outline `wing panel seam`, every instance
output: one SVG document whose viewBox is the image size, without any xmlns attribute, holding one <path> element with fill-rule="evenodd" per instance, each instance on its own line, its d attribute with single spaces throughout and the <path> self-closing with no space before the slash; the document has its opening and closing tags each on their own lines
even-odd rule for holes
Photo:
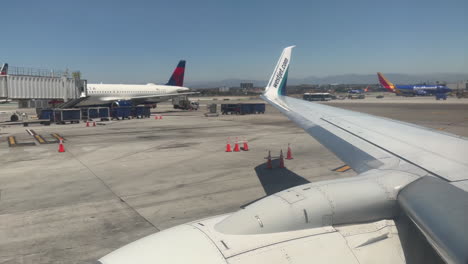
<svg viewBox="0 0 468 264">
<path fill-rule="evenodd" d="M 450 182 L 452 182 L 447 179 L 423 167 L 399 155 L 368 140 L 354 133 L 323 118 L 319 118 L 323 121 L 352 135 L 368 143 L 397 157 L 407 162 L 412 165 L 417 167 L 444 181 Z"/>
</svg>

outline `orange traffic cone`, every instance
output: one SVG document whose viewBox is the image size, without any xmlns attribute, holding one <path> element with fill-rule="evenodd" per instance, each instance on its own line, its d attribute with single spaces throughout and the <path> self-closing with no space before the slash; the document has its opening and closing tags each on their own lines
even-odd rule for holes
<svg viewBox="0 0 468 264">
<path fill-rule="evenodd" d="M 272 169 L 272 164 L 271 151 L 268 152 L 267 163 L 267 169 Z"/>
<path fill-rule="evenodd" d="M 62 139 L 60 139 L 59 144 L 58 152 L 60 153 L 65 152 L 65 151 Z"/>
<path fill-rule="evenodd" d="M 160 114 L 159 119 L 163 119 L 163 116 L 161 115 Z"/>
<path fill-rule="evenodd" d="M 87 120 L 86 124 L 86 127 L 89 127 L 89 122 Z"/>
<path fill-rule="evenodd" d="M 239 144 L 237 138 L 236 139 L 234 149 L 233 151 L 235 152 L 239 152 L 240 150 Z"/>
<path fill-rule="evenodd" d="M 153 119 L 158 120 L 158 115 L 155 115 L 155 118 Z"/>
<path fill-rule="evenodd" d="M 232 152 L 231 145 L 229 139 L 229 137 L 226 145 L 226 151 L 224 152 Z"/>
<path fill-rule="evenodd" d="M 96 122 L 93 122 L 93 127 L 96 127 Z"/>
<path fill-rule="evenodd" d="M 279 168 L 285 168 L 284 161 L 283 153 L 281 149 L 280 156 L 280 161 Z"/>
<path fill-rule="evenodd" d="M 247 140 L 246 139 L 243 143 L 243 149 L 242 147 L 243 151 L 248 151 L 249 149 Z"/>
<path fill-rule="evenodd" d="M 287 157 L 285 158 L 288 160 L 292 160 L 293 159 L 292 154 L 291 147 L 290 149 L 290 144 L 288 143 Z"/>
</svg>

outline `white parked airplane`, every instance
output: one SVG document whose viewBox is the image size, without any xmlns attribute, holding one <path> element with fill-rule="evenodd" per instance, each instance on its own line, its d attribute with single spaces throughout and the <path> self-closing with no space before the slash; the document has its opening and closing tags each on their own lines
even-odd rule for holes
<svg viewBox="0 0 468 264">
<path fill-rule="evenodd" d="M 286 96 L 286 85 L 292 47 L 285 48 L 262 97 L 354 169 L 360 175 L 352 178 L 330 180 L 301 185 L 274 194 L 253 203 L 234 213 L 203 219 L 168 229 L 133 242 L 101 258 L 98 263 L 106 264 L 203 263 L 230 263 L 235 264 L 272 263 L 435 263 L 468 263 L 468 141 L 464 138 L 401 122 L 297 99 Z"/>
<path fill-rule="evenodd" d="M 87 91 L 88 97 L 77 105 L 82 106 L 99 105 L 113 103 L 119 104 L 119 102 L 126 101 L 130 101 L 134 104 L 155 104 L 164 101 L 166 101 L 176 96 L 195 94 L 194 92 L 185 92 L 190 90 L 183 86 L 185 67 L 185 60 L 181 60 L 175 69 L 167 84 L 163 85 L 158 85 L 151 83 L 145 85 L 133 84 L 87 84 Z"/>
</svg>

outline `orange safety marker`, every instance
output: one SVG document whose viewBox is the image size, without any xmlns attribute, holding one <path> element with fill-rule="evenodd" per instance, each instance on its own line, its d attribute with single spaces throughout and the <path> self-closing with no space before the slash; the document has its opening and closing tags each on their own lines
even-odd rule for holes
<svg viewBox="0 0 468 264">
<path fill-rule="evenodd" d="M 94 120 L 93 124 L 93 127 L 96 127 L 96 122 Z"/>
<path fill-rule="evenodd" d="M 234 148 L 234 152 L 239 152 L 240 150 L 239 144 L 237 138 L 236 139 Z"/>
<path fill-rule="evenodd" d="M 163 119 L 163 116 L 161 115 L 160 114 L 159 119 Z"/>
<path fill-rule="evenodd" d="M 246 139 L 243 143 L 243 146 L 242 150 L 245 151 L 249 151 L 248 143 Z"/>
<path fill-rule="evenodd" d="M 86 127 L 89 127 L 89 122 L 87 120 L 86 124 Z"/>
<path fill-rule="evenodd" d="M 226 151 L 224 152 L 232 152 L 231 146 L 229 138 L 228 138 L 226 146 Z"/>
<path fill-rule="evenodd" d="M 293 159 L 292 154 L 291 147 L 290 149 L 290 144 L 288 143 L 287 157 L 285 158 L 288 160 L 292 160 Z"/>
<path fill-rule="evenodd" d="M 272 164 L 271 151 L 268 151 L 267 164 L 267 169 L 272 169 Z"/>
<path fill-rule="evenodd" d="M 279 168 L 285 168 L 283 154 L 283 153 L 281 149 L 280 156 L 280 161 Z"/>
<path fill-rule="evenodd" d="M 155 114 L 155 118 L 153 119 L 158 120 L 159 119 L 157 114 L 156 116 Z"/>
<path fill-rule="evenodd" d="M 63 144 L 63 140 L 61 139 L 60 138 L 58 152 L 60 153 L 65 152 L 64 145 Z"/>
</svg>

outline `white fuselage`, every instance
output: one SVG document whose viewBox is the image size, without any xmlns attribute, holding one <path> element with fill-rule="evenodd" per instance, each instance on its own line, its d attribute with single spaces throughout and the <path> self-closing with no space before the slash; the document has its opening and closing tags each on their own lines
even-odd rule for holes
<svg viewBox="0 0 468 264">
<path fill-rule="evenodd" d="M 145 85 L 133 84 L 87 84 L 87 91 L 88 99 L 80 103 L 80 105 L 93 105 L 111 103 L 112 101 L 125 100 L 137 100 L 156 103 L 163 101 L 169 100 L 173 94 L 189 90 L 189 88 L 177 86 L 158 85 L 150 83 Z"/>
</svg>

